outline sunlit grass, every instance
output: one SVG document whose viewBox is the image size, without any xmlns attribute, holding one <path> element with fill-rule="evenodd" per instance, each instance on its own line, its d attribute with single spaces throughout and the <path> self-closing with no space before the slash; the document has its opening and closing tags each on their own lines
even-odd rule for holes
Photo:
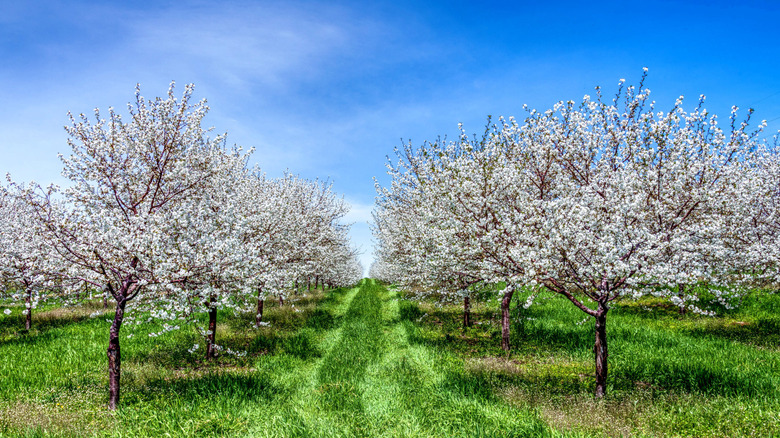
<svg viewBox="0 0 780 438">
<path fill-rule="evenodd" d="M 608 317 L 609 363 L 609 395 L 605 401 L 594 400 L 591 394 L 594 386 L 593 321 L 565 300 L 551 294 L 543 295 L 530 309 L 513 309 L 513 350 L 509 356 L 500 349 L 499 305 L 495 299 L 474 306 L 474 326 L 463 331 L 460 306 L 412 301 L 401 302 L 402 313 L 415 327 L 412 338 L 416 343 L 448 350 L 465 359 L 467 370 L 516 407 L 535 407 L 551 425 L 562 430 L 577 430 L 597 435 L 620 436 L 627 434 L 686 436 L 767 436 L 780 434 L 780 346 L 777 341 L 780 318 L 780 296 L 756 293 L 745 300 L 739 309 L 721 312 L 720 316 L 680 315 L 676 308 L 656 299 L 623 302 L 615 304 Z"/>
<path fill-rule="evenodd" d="M 393 437 L 484 436 L 771 436 L 780 432 L 780 351 L 776 340 L 780 300 L 771 294 L 748 297 L 740 308 L 716 317 L 678 314 L 675 308 L 653 299 L 615 304 L 608 317 L 610 360 L 609 393 L 605 400 L 593 400 L 593 324 L 577 309 L 554 295 L 543 295 L 530 309 L 513 309 L 513 350 L 508 356 L 500 347 L 498 300 L 484 299 L 473 306 L 475 325 L 463 331 L 460 306 L 401 300 L 396 292 L 366 280 L 360 287 L 296 296 L 282 307 L 268 300 L 264 318 L 271 326 L 254 329 L 254 315 L 220 312 L 217 343 L 248 353 L 244 358 L 222 355 L 212 362 L 203 361 L 201 350 L 192 355 L 186 350 L 201 340 L 191 328 L 149 338 L 145 333 L 159 329 L 156 325 L 127 326 L 123 338 L 122 401 L 116 414 L 107 412 L 106 346 L 110 312 L 90 319 L 90 314 L 103 308 L 99 302 L 66 310 L 50 306 L 37 312 L 31 332 L 21 333 L 18 315 L 0 317 L 0 436 L 127 436 Z"/>
<path fill-rule="evenodd" d="M 19 332 L 18 317 L 0 314 L 0 435 L 14 436 L 40 432 L 50 435 L 83 436 L 97 435 L 160 436 L 161 431 L 178 436 L 203 436 L 202 431 L 211 428 L 225 433 L 209 432 L 205 435 L 229 435 L 246 428 L 249 422 L 235 419 L 238 412 L 275 392 L 267 383 L 267 374 L 259 373 L 254 364 L 261 358 L 275 355 L 318 356 L 310 350 L 317 340 L 312 340 L 314 329 L 305 327 L 312 317 L 318 315 L 317 306 L 330 299 L 319 291 L 295 297 L 283 308 L 269 301 L 264 317 L 271 327 L 253 328 L 254 315 L 234 315 L 230 312 L 220 312 L 216 341 L 235 350 L 248 352 L 246 357 L 221 356 L 212 362 L 203 362 L 200 350 L 192 355 L 186 350 L 201 340 L 194 330 L 187 328 L 151 338 L 147 333 L 160 329 L 155 324 L 125 325 L 122 334 L 122 397 L 120 410 L 114 415 L 107 412 L 107 386 L 106 353 L 109 323 L 105 320 L 113 316 L 111 309 L 96 317 L 88 316 L 97 310 L 102 312 L 102 304 L 94 303 L 81 308 L 45 310 L 34 314 L 32 330 L 28 333 Z M 226 423 L 217 427 L 220 418 Z"/>
<path fill-rule="evenodd" d="M 140 334 L 155 327 L 139 327 L 134 337 L 124 340 L 123 389 L 121 407 L 114 415 L 106 411 L 105 341 L 107 328 L 104 315 L 98 318 L 63 316 L 64 320 L 23 335 L 8 330 L 0 346 L 5 374 L 1 377 L 0 436 L 267 436 L 271 437 L 436 436 L 555 436 L 533 410 L 513 408 L 484 385 L 481 378 L 470 378 L 461 360 L 449 353 L 409 343 L 413 325 L 399 317 L 397 298 L 384 288 L 366 280 L 360 289 L 330 291 L 293 302 L 298 310 L 268 304 L 265 319 L 271 327 L 250 330 L 252 315 L 219 314 L 218 341 L 235 349 L 244 348 L 249 353 L 245 358 L 221 357 L 211 364 L 185 351 L 197 339 L 193 332 L 178 331 L 154 339 Z"/>
</svg>

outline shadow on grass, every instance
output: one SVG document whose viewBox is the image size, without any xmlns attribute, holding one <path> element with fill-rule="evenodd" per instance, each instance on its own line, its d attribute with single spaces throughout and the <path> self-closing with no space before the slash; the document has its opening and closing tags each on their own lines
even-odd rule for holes
<svg viewBox="0 0 780 438">
<path fill-rule="evenodd" d="M 687 362 L 676 360 L 651 359 L 640 363 L 628 360 L 622 360 L 612 366 L 611 386 L 623 390 L 630 390 L 639 387 L 661 390 L 671 390 L 692 393 L 700 393 L 709 395 L 759 397 L 776 397 L 780 389 L 770 376 L 753 373 L 744 373 L 737 369 L 718 366 L 699 360 L 694 360 Z"/>
<path fill-rule="evenodd" d="M 712 338 L 716 338 L 743 343 L 749 345 L 773 349 L 780 349 L 780 318 L 759 318 L 759 319 L 743 321 L 732 319 L 726 320 L 720 319 L 716 319 L 706 322 L 700 326 L 683 329 L 680 331 L 693 337 L 705 339 Z"/>
<path fill-rule="evenodd" d="M 248 365 L 257 357 L 262 355 L 287 354 L 305 360 L 321 357 L 322 353 L 317 347 L 316 332 L 334 327 L 341 321 L 327 309 L 322 308 L 323 303 L 332 300 L 331 293 L 313 293 L 306 297 L 305 307 L 298 302 L 286 303 L 283 307 L 279 307 L 278 302 L 266 307 L 263 320 L 271 326 L 254 329 L 255 315 L 250 313 L 236 314 L 231 312 L 219 311 L 218 318 L 217 344 L 235 351 L 246 352 L 246 356 L 236 357 L 222 354 L 213 361 L 216 365 L 227 364 L 242 366 Z M 195 344 L 204 345 L 204 339 L 191 332 L 173 339 L 169 338 L 134 354 L 132 360 L 141 363 L 146 362 L 165 367 L 190 367 L 203 364 L 202 348 L 193 354 L 187 350 Z M 220 325 L 228 330 L 219 330 Z"/>
<path fill-rule="evenodd" d="M 702 316 L 689 312 L 684 315 L 680 313 L 678 308 L 672 304 L 659 299 L 644 299 L 637 302 L 624 302 L 614 308 L 613 315 L 628 316 L 642 320 L 652 320 L 676 326 L 671 331 L 690 336 L 700 340 L 717 339 L 739 342 L 747 345 L 775 349 L 780 346 L 780 297 L 760 292 L 746 298 L 740 307 L 733 309 L 718 309 L 715 316 Z"/>
<path fill-rule="evenodd" d="M 318 307 L 311 312 L 304 326 L 318 330 L 328 330 L 332 329 L 338 325 L 341 318 L 334 316 L 331 311 Z"/>
<path fill-rule="evenodd" d="M 306 360 L 321 357 L 322 353 L 317 346 L 316 333 L 314 329 L 309 328 L 305 328 L 292 335 L 285 338 L 282 342 L 282 348 L 285 353 L 300 359 Z"/>
<path fill-rule="evenodd" d="M 130 405 L 149 401 L 159 398 L 173 397 L 184 402 L 232 399 L 241 402 L 269 401 L 287 391 L 285 388 L 275 386 L 269 374 L 256 372 L 248 373 L 210 370 L 205 372 L 198 371 L 196 375 L 154 380 L 148 381 L 140 391 L 128 391 L 123 399 L 123 404 Z"/>
<path fill-rule="evenodd" d="M 49 331 L 73 325 L 87 323 L 95 320 L 89 316 L 96 311 L 103 311 L 102 304 L 96 303 L 85 303 L 81 305 L 64 308 L 56 308 L 39 311 L 33 311 L 32 318 L 32 327 L 29 332 L 24 330 L 25 316 L 16 311 L 11 315 L 0 318 L 0 345 L 7 343 L 14 343 L 18 341 L 27 342 L 34 338 L 43 337 L 50 341 Z M 105 311 L 112 312 L 112 308 Z"/>
</svg>

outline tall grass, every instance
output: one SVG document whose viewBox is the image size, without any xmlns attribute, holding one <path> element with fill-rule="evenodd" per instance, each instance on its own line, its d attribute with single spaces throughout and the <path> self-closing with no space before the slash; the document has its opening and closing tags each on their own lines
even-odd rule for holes
<svg viewBox="0 0 780 438">
<path fill-rule="evenodd" d="M 66 311 L 55 309 L 34 314 L 34 327 L 28 334 L 20 333 L 15 318 L 0 316 L 0 436 L 14 436 L 40 432 L 55 436 L 125 435 L 130 436 L 193 436 L 232 435 L 247 430 L 250 421 L 241 413 L 270 398 L 284 395 L 284 389 L 270 383 L 271 375 L 256 368 L 256 362 L 277 355 L 297 359 L 317 356 L 315 329 L 306 324 L 321 324 L 322 315 L 317 306 L 330 299 L 319 291 L 290 300 L 296 307 L 269 304 L 264 318 L 271 327 L 253 329 L 254 315 L 235 315 L 230 312 L 220 313 L 216 341 L 235 350 L 249 352 L 246 357 L 221 356 L 211 363 L 203 362 L 200 350 L 192 355 L 186 350 L 201 340 L 193 330 L 174 331 L 159 337 L 150 337 L 145 334 L 161 329 L 156 325 L 125 326 L 122 333 L 131 337 L 123 340 L 122 398 L 120 410 L 114 415 L 106 413 L 107 393 L 106 350 L 109 313 L 93 318 L 88 317 L 99 305 Z"/>
</svg>

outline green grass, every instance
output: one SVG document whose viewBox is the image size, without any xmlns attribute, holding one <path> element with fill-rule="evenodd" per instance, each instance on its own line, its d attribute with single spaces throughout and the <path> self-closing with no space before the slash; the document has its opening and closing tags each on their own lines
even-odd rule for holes
<svg viewBox="0 0 780 438">
<path fill-rule="evenodd" d="M 517 311 L 513 304 L 512 351 L 509 356 L 500 349 L 500 317 L 497 299 L 474 306 L 474 326 L 463 331 L 461 324 L 461 308 L 457 306 L 438 306 L 431 302 L 402 301 L 402 314 L 417 327 L 411 339 L 417 344 L 447 350 L 464 359 L 472 375 L 481 376 L 491 389 L 516 407 L 535 407 L 555 429 L 581 431 L 591 435 L 710 436 L 780 436 L 780 345 L 777 341 L 780 318 L 780 296 L 757 293 L 745 300 L 742 307 L 715 317 L 679 315 L 676 308 L 656 299 L 617 303 L 609 313 L 607 327 L 609 350 L 609 394 L 605 401 L 594 400 L 591 394 L 594 386 L 593 321 L 566 300 L 552 294 L 542 295 L 530 309 Z"/>
<path fill-rule="evenodd" d="M 193 355 L 186 350 L 196 343 L 204 344 L 193 330 L 176 331 L 154 338 L 145 334 L 161 328 L 153 324 L 125 325 L 122 331 L 122 406 L 116 414 L 107 413 L 107 385 L 106 356 L 110 311 L 93 319 L 88 316 L 103 307 L 97 302 L 80 308 L 41 310 L 33 315 L 33 329 L 25 334 L 19 330 L 24 321 L 13 315 L 0 318 L 0 436 L 22 436 L 39 432 L 54 436 L 99 436 L 103 435 L 136 436 L 230 436 L 248 429 L 250 422 L 242 413 L 270 398 L 284 395 L 284 388 L 271 384 L 270 372 L 258 366 L 279 359 L 304 363 L 320 356 L 316 330 L 328 319 L 322 315 L 343 291 L 335 290 L 326 295 L 317 292 L 293 298 L 294 309 L 288 304 L 282 308 L 268 301 L 264 318 L 272 326 L 253 329 L 254 315 L 234 315 L 230 312 L 219 312 L 217 342 L 234 350 L 248 351 L 247 357 L 221 356 L 211 363 L 202 362 L 202 348 Z"/>
<path fill-rule="evenodd" d="M 221 357 L 214 363 L 206 363 L 185 351 L 198 339 L 190 332 L 179 330 L 154 339 L 140 334 L 155 327 L 139 327 L 134 337 L 123 340 L 122 407 L 114 414 L 106 412 L 105 344 L 108 325 L 104 317 L 87 318 L 92 308 L 60 313 L 56 318 L 40 313 L 34 330 L 27 334 L 15 332 L 16 321 L 0 321 L 0 389 L 0 436 L 183 436 L 337 437 L 516 436 L 557 436 L 532 409 L 512 407 L 466 370 L 463 362 L 450 353 L 409 343 L 409 333 L 416 329 L 400 316 L 396 296 L 369 280 L 358 288 L 313 295 L 294 303 L 300 312 L 267 304 L 266 319 L 272 326 L 258 330 L 250 329 L 252 315 L 219 314 L 218 343 L 250 352 L 245 358 Z"/>
<path fill-rule="evenodd" d="M 154 338 L 144 335 L 160 328 L 154 324 L 123 327 L 122 407 L 114 414 L 107 411 L 106 347 L 110 314 L 90 319 L 89 314 L 102 308 L 99 303 L 65 309 L 47 305 L 34 314 L 32 331 L 23 334 L 21 317 L 0 315 L 0 437 L 32 436 L 206 437 L 210 436 L 295 437 L 358 437 L 717 436 L 780 436 L 780 353 L 777 330 L 780 325 L 780 296 L 757 294 L 745 299 L 743 306 L 717 317 L 684 316 L 658 299 L 617 303 L 608 315 L 609 365 L 609 394 L 605 400 L 593 399 L 593 323 L 583 313 L 555 295 L 544 295 L 528 310 L 513 309 L 513 351 L 508 355 L 500 349 L 498 301 L 487 296 L 473 306 L 475 325 L 462 331 L 460 306 L 405 300 L 394 290 L 365 279 L 358 288 L 309 293 L 282 307 L 267 301 L 264 319 L 272 326 L 253 329 L 254 315 L 219 312 L 217 342 L 232 349 L 248 351 L 246 357 L 221 356 L 211 363 L 202 361 L 202 349 L 193 355 L 186 350 L 200 340 L 192 329 L 176 331 Z"/>
</svg>

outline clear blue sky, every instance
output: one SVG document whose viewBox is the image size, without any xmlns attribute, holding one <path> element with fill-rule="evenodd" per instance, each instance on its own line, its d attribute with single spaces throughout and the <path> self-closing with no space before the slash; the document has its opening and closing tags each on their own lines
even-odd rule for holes
<svg viewBox="0 0 780 438">
<path fill-rule="evenodd" d="M 612 93 L 621 77 L 636 83 L 646 65 L 649 69 L 648 85 L 660 109 L 669 108 L 677 96 L 686 95 L 690 109 L 700 94 L 707 95 L 707 107 L 726 120 L 731 105 L 756 108 L 756 120 L 769 119 L 769 132 L 780 130 L 780 3 L 775 0 L 611 2 L 556 1 L 536 2 L 461 2 L 363 1 L 195 2 L 181 1 L 133 2 L 21 1 L 0 0 L 0 170 L 18 180 L 63 183 L 57 152 L 69 153 L 64 127 L 67 111 L 89 113 L 94 108 L 125 108 L 139 82 L 145 97 L 163 96 L 170 81 L 196 84 L 196 98 L 207 98 L 212 109 L 206 123 L 227 134 L 229 143 L 257 149 L 253 159 L 272 177 L 288 169 L 309 178 L 329 178 L 352 205 L 353 241 L 363 247 L 366 267 L 371 262 L 371 243 L 367 223 L 375 194 L 372 176 L 385 183 L 385 157 L 404 139 L 416 144 L 455 132 L 462 121 L 468 132 L 482 132 L 487 115 L 522 115 L 522 104 L 545 110 L 559 100 L 578 100 L 598 85 Z"/>
</svg>

